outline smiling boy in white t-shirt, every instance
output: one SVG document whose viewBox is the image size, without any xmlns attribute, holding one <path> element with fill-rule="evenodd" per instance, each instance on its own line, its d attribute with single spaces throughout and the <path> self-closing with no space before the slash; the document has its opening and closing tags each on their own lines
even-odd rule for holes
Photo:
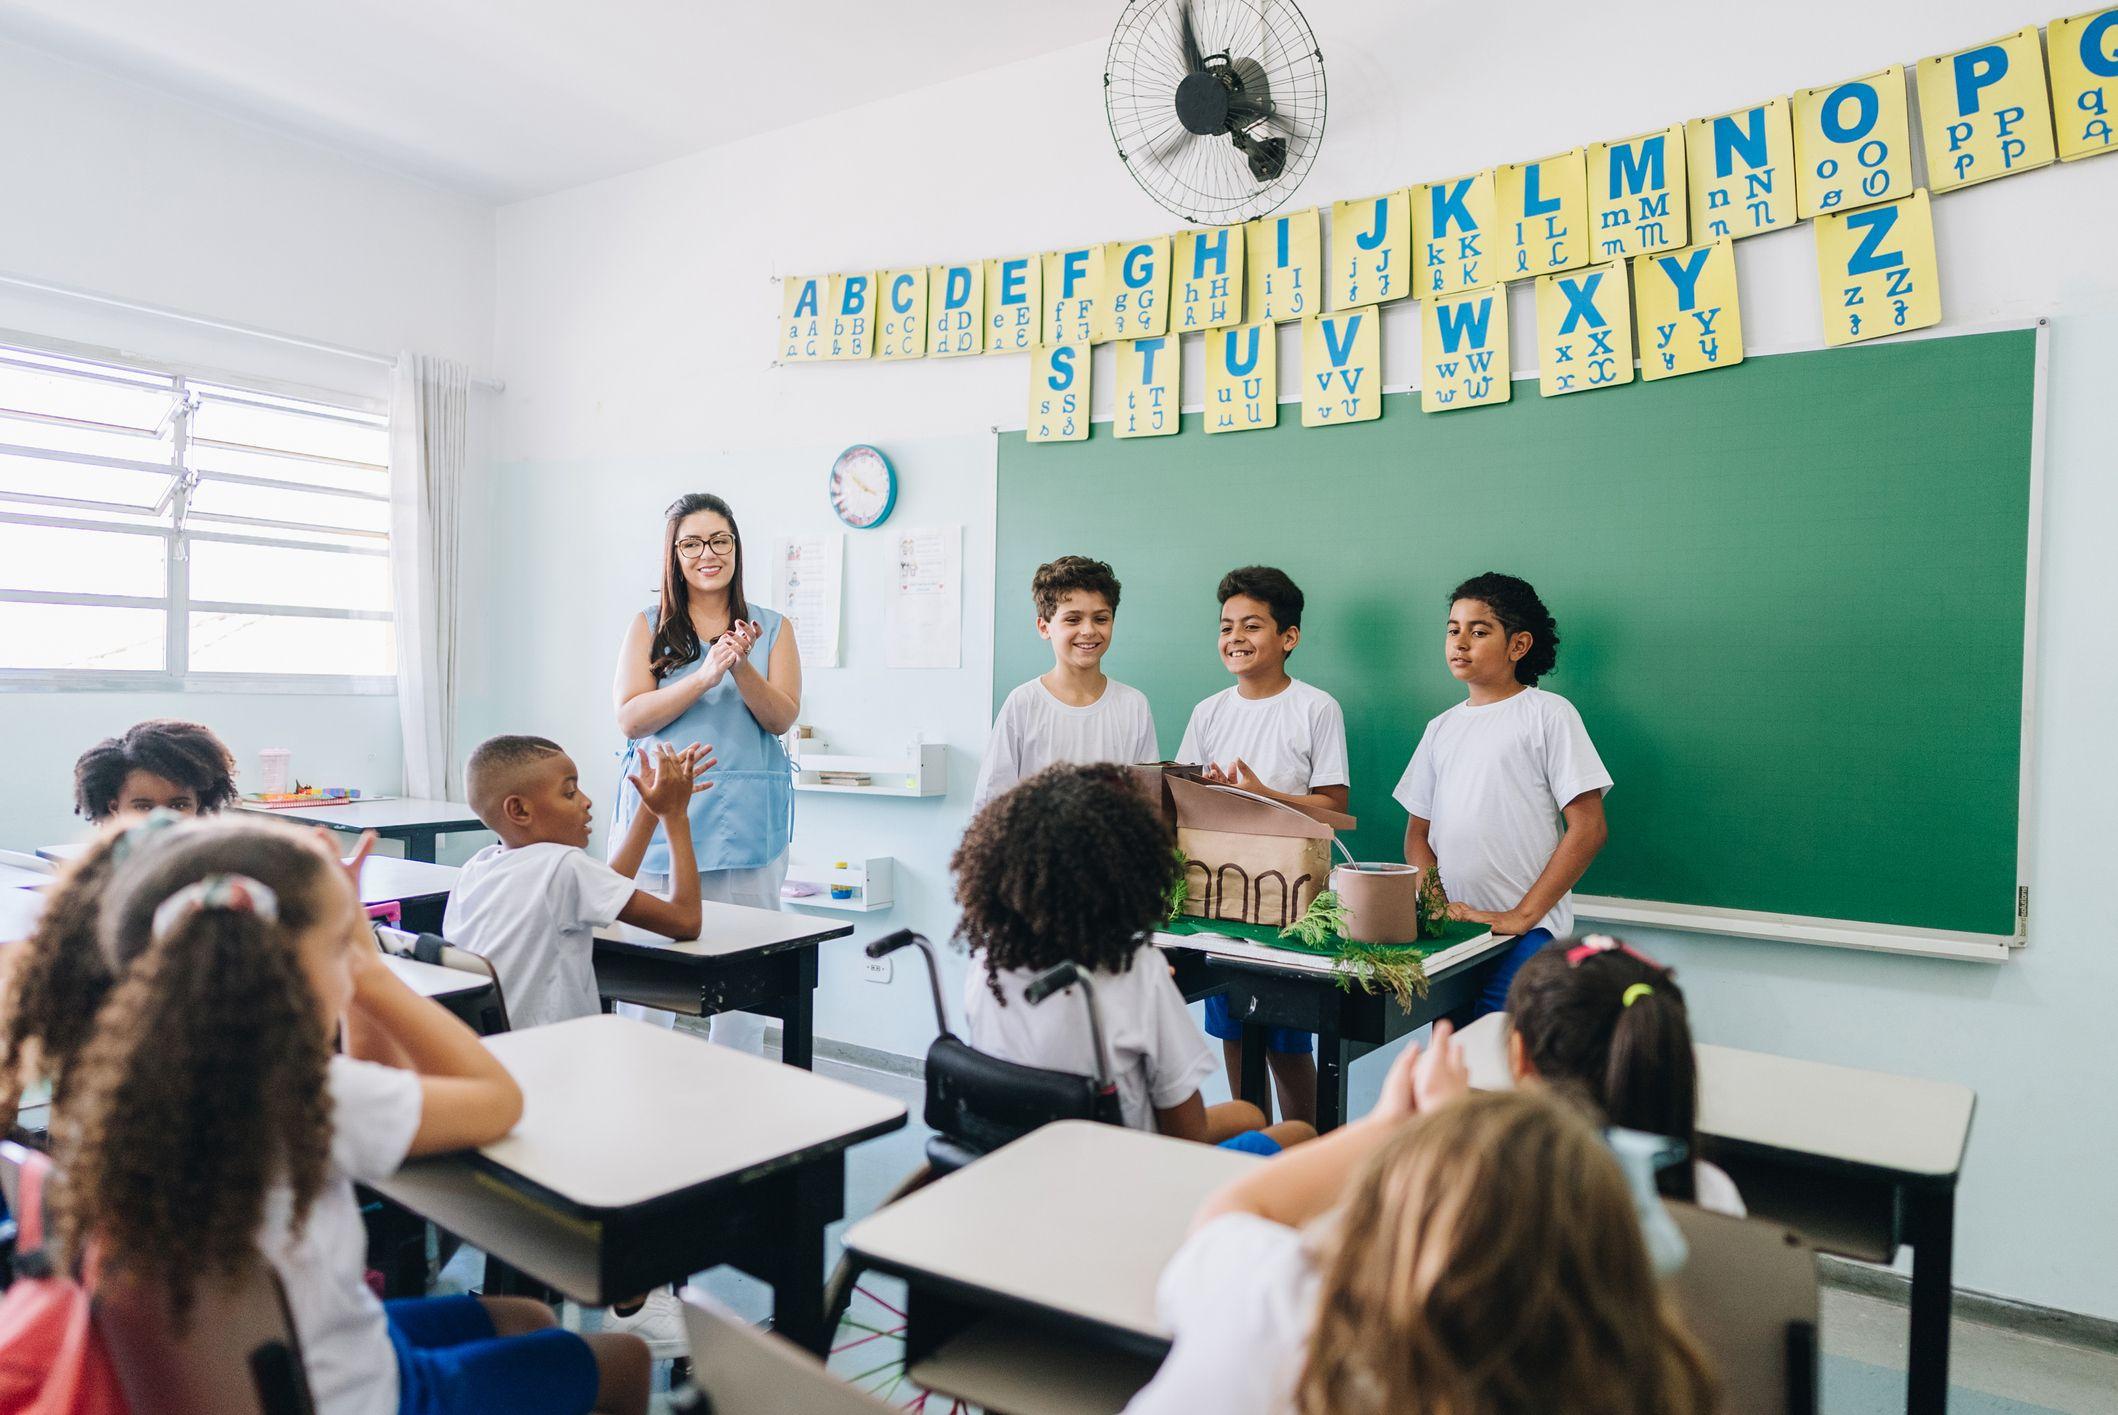
<svg viewBox="0 0 2118 1415">
<path fill-rule="evenodd" d="M 1345 813 L 1351 791 L 1343 711 L 1332 696 L 1286 672 L 1286 662 L 1300 641 L 1305 596 L 1284 571 L 1254 565 L 1229 572 L 1219 584 L 1219 649 L 1224 666 L 1236 678 L 1234 685 L 1201 702 L 1192 713 L 1177 756 L 1180 762 L 1204 765 L 1206 779 L 1303 808 Z M 1289 1028 L 1269 1028 L 1266 1053 L 1283 1117 L 1315 1124 L 1316 1117 L 1316 1070 L 1310 1034 Z M 1241 1022 L 1232 1016 L 1226 997 L 1216 993 L 1205 1001 L 1205 1030 L 1221 1040 L 1232 1089 L 1239 1089 Z"/>
<path fill-rule="evenodd" d="M 1467 699 L 1431 720 L 1393 796 L 1410 814 L 1404 849 L 1407 864 L 1438 867 L 1457 919 L 1478 922 L 1518 940 L 1482 981 L 1474 1016 L 1502 1009 L 1516 968 L 1546 943 L 1573 931 L 1571 891 L 1608 838 L 1602 797 L 1613 783 L 1572 703 L 1534 686 L 1554 665 L 1559 641 L 1555 620 L 1530 584 L 1513 576 L 1488 571 L 1453 589 L 1443 646 L 1449 671 L 1467 688 Z"/>
</svg>

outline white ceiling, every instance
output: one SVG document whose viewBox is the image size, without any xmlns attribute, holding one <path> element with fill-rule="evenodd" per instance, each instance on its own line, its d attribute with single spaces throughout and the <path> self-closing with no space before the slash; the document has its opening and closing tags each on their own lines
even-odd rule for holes
<svg viewBox="0 0 2118 1415">
<path fill-rule="evenodd" d="M 1123 0 L 557 0 L 184 0 L 0 0 L 0 35 L 498 203 L 546 193 L 1108 34 Z"/>
</svg>

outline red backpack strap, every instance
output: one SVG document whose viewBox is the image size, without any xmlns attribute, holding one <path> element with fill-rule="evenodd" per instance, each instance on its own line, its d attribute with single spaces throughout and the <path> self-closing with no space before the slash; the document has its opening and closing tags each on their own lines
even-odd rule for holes
<svg viewBox="0 0 2118 1415">
<path fill-rule="evenodd" d="M 44 1180 L 50 1166 L 49 1158 L 33 1151 L 20 1167 L 17 1224 L 17 1253 L 35 1252 L 43 1247 L 42 1220 L 42 1203 Z"/>
</svg>

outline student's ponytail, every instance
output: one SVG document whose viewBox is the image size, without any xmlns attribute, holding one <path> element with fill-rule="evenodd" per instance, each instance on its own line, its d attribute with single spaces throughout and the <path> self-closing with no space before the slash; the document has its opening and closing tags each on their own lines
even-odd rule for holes
<svg viewBox="0 0 2118 1415">
<path fill-rule="evenodd" d="M 1531 1068 L 1546 1081 L 1581 1088 L 1610 1124 L 1675 1138 L 1686 1144 L 1688 1160 L 1659 1172 L 1658 1187 L 1667 1198 L 1695 1199 L 1697 1076 L 1687 1010 L 1673 973 L 1613 939 L 1553 942 L 1523 963 L 1511 985 L 1508 1000 L 1510 1025 L 1520 1038 Z"/>
<path fill-rule="evenodd" d="M 105 1272 L 146 1280 L 166 1290 L 181 1317 L 199 1281 L 233 1274 L 257 1259 L 256 1239 L 269 1189 L 282 1182 L 292 1190 L 291 1224 L 298 1230 L 325 1177 L 331 1131 L 326 1072 L 331 1047 L 295 942 L 317 919 L 315 896 L 328 863 L 317 849 L 283 827 L 205 823 L 181 828 L 137 864 L 120 866 L 102 919 L 105 956 L 120 975 L 70 1076 L 70 1094 L 54 1129 L 64 1186 L 56 1196 L 54 1234 L 62 1252 L 80 1256 L 93 1241 Z"/>
</svg>

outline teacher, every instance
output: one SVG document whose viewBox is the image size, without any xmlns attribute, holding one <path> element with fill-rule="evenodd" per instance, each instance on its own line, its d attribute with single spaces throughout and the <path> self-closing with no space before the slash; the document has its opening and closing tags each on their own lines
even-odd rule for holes
<svg viewBox="0 0 2118 1415">
<path fill-rule="evenodd" d="M 621 649 L 613 687 L 617 722 L 629 740 L 620 775 L 614 845 L 641 804 L 628 778 L 636 758 L 654 742 L 706 746 L 718 763 L 707 777 L 713 787 L 692 797 L 689 811 L 702 899 L 777 910 L 787 869 L 792 822 L 791 766 L 779 739 L 800 713 L 801 669 L 797 646 L 783 616 L 744 597 L 742 541 L 731 508 L 718 496 L 692 492 L 667 508 L 659 601 L 631 620 Z M 761 1053 L 764 1018 L 728 1012 L 710 1019 L 711 1040 Z M 665 834 L 658 823 L 636 880 L 639 888 L 665 894 L 669 887 L 670 854 Z"/>
</svg>

